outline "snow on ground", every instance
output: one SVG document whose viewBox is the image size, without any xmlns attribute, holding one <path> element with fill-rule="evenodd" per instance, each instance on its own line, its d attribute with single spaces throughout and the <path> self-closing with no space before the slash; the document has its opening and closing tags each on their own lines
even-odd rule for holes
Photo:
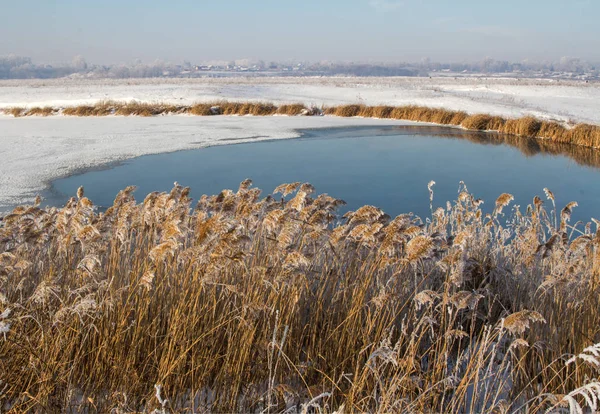
<svg viewBox="0 0 600 414">
<path fill-rule="evenodd" d="M 299 102 L 309 105 L 331 105 L 354 103 L 399 105 L 412 104 L 514 117 L 525 115 L 533 115 L 541 118 L 594 123 L 600 124 L 600 83 L 586 83 L 582 81 L 566 81 L 531 79 L 489 78 L 422 78 L 408 77 L 386 78 L 324 77 L 289 78 L 239 78 L 163 79 L 86 79 L 18 80 L 0 81 L 0 107 L 65 106 L 93 103 L 104 100 L 136 100 L 148 102 L 164 102 L 176 104 L 191 104 L 195 102 L 221 100 L 246 100 L 285 103 Z"/>
<path fill-rule="evenodd" d="M 272 139 L 281 139 L 299 137 L 298 129 L 350 126 L 387 125 L 408 125 L 413 123 L 403 121 L 326 117 L 297 117 L 277 116 L 271 117 L 227 116 L 200 117 L 177 115 L 150 118 L 136 117 L 88 117 L 82 118 L 57 116 L 44 118 L 39 117 L 14 118 L 0 115 L 0 211 L 20 203 L 29 202 L 47 186 L 50 181 L 84 169 L 100 166 L 112 162 L 148 154 L 198 148 L 209 146 Z"/>
<path fill-rule="evenodd" d="M 317 77 L 313 78 L 220 78 L 188 79 L 126 79 L 122 80 L 98 79 L 12 80 L 0 81 L 0 108 L 46 106 L 60 107 L 94 103 L 103 100 L 135 100 L 189 105 L 195 102 L 222 100 L 265 101 L 279 104 L 299 102 L 315 106 L 353 103 L 399 105 L 412 104 L 516 117 L 528 114 L 543 118 L 600 124 L 600 84 L 566 81 L 468 78 L 382 78 Z M 217 144 L 299 136 L 296 129 L 339 126 L 407 124 L 399 121 L 331 118 L 327 117 L 198 117 L 179 115 L 145 118 L 127 117 L 81 118 L 57 116 L 45 118 L 32 117 L 16 118 L 0 114 L 0 208 L 30 200 L 52 180 L 79 170 L 146 154 L 173 151 Z"/>
</svg>

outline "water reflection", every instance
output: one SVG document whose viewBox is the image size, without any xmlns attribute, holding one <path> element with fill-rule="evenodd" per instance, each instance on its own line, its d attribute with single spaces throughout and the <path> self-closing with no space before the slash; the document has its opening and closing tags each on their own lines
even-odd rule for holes
<svg viewBox="0 0 600 414">
<path fill-rule="evenodd" d="M 579 207 L 574 211 L 573 221 L 600 217 L 600 151 L 544 141 L 490 133 L 475 132 L 446 127 L 416 126 L 412 127 L 373 127 L 306 130 L 301 138 L 229 145 L 140 157 L 104 170 L 97 170 L 55 181 L 48 197 L 49 204 L 62 205 L 83 184 L 86 189 L 86 195 L 100 206 L 110 206 L 118 191 L 129 185 L 138 185 L 137 200 L 154 191 L 170 191 L 174 181 L 192 188 L 191 196 L 197 200 L 202 194 L 216 194 L 225 188 L 235 189 L 243 179 L 249 178 L 268 195 L 280 183 L 300 181 L 312 183 L 317 190 L 348 201 L 347 209 L 355 209 L 366 204 L 376 205 L 391 215 L 412 212 L 422 217 L 430 215 L 427 182 L 436 181 L 434 206 L 444 206 L 446 201 L 456 200 L 458 183 L 463 180 L 476 196 L 485 200 L 484 210 L 491 210 L 498 195 L 506 192 L 515 195 L 515 204 L 525 207 L 536 195 L 544 197 L 543 188 L 547 187 L 554 191 L 559 209 L 571 201 L 578 201 Z"/>
</svg>

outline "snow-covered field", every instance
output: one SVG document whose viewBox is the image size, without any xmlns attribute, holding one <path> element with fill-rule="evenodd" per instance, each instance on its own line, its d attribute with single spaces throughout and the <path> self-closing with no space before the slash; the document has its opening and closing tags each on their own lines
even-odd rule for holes
<svg viewBox="0 0 600 414">
<path fill-rule="evenodd" d="M 0 81 L 0 107 L 65 106 L 93 103 L 104 100 L 132 100 L 187 104 L 202 101 L 227 100 L 249 100 L 285 103 L 299 102 L 309 105 L 334 105 L 348 103 L 383 104 L 394 105 L 413 104 L 483 113 L 487 113 L 509 117 L 528 114 L 543 118 L 581 122 L 600 123 L 600 84 L 580 81 L 567 81 L 524 79 L 448 78 L 380 78 L 319 77 L 315 78 L 242 78 L 90 80 L 85 79 L 29 80 Z"/>
<path fill-rule="evenodd" d="M 600 124 L 600 85 L 577 82 L 505 79 L 439 78 L 262 78 L 97 80 L 75 79 L 0 81 L 0 107 L 67 106 L 93 103 L 104 100 L 132 100 L 186 104 L 202 101 L 226 100 L 263 101 L 278 103 L 299 102 L 316 106 L 350 103 L 401 105 L 412 104 L 501 115 L 510 117 L 528 114 L 543 118 Z M 199 117 L 180 115 L 146 118 L 126 117 L 81 118 L 57 116 L 45 118 L 32 117 L 16 118 L 0 114 L 0 208 L 30 200 L 52 180 L 78 170 L 146 154 L 172 151 L 245 141 L 297 137 L 296 129 L 341 126 L 408 124 L 400 121 L 317 117 Z"/>
<path fill-rule="evenodd" d="M 220 145 L 261 140 L 299 137 L 298 129 L 350 126 L 385 125 L 406 125 L 412 123 L 403 121 L 325 117 L 293 117 L 279 116 L 273 117 L 229 116 L 199 117 L 178 115 L 151 118 L 129 117 L 78 118 L 61 116 L 42 118 L 35 117 L 19 118 L 0 116 L 0 211 L 16 204 L 30 201 L 47 186 L 51 180 L 71 174 L 76 171 L 147 154 L 199 148 L 211 145 Z"/>
</svg>

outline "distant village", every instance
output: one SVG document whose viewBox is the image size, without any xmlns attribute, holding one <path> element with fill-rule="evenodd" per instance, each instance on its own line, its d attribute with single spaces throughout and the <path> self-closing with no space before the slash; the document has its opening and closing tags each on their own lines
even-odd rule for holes
<svg viewBox="0 0 600 414">
<path fill-rule="evenodd" d="M 450 67 L 436 67 L 406 64 L 401 66 L 356 64 L 320 65 L 299 63 L 294 65 L 273 64 L 268 67 L 262 66 L 256 64 L 248 66 L 231 64 L 232 65 L 195 65 L 190 69 L 179 66 L 175 72 L 165 71 L 162 76 L 202 77 L 211 76 L 229 76 L 237 74 L 275 76 L 333 76 L 337 75 L 360 76 L 408 76 L 453 77 L 474 76 L 556 79 L 592 81 L 600 81 L 600 71 L 594 67 L 571 70 L 559 70 L 553 67 L 533 68 L 520 64 L 514 64 L 500 70 L 492 70 L 476 67 L 465 68 L 446 65 Z"/>
<path fill-rule="evenodd" d="M 600 66 L 574 58 L 562 58 L 556 62 L 522 62 L 514 63 L 487 58 L 481 61 L 472 63 L 439 63 L 425 59 L 417 63 L 300 62 L 265 62 L 261 60 L 254 61 L 248 59 L 226 62 L 209 62 L 194 64 L 190 62 L 175 64 L 158 60 L 152 63 L 144 63 L 139 60 L 128 64 L 101 65 L 88 63 L 83 57 L 77 56 L 68 64 L 58 65 L 36 64 L 29 57 L 11 56 L 0 57 L 0 79 L 18 79 L 76 77 L 103 78 L 118 78 L 180 77 L 184 78 L 205 77 L 260 76 L 360 76 L 459 77 L 498 77 L 576 80 L 590 82 L 600 81 Z"/>
</svg>

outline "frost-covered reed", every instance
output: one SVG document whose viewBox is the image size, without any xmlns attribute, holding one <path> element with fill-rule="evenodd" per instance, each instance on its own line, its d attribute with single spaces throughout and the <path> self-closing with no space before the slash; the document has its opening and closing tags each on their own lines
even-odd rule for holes
<svg viewBox="0 0 600 414">
<path fill-rule="evenodd" d="M 431 183 L 432 214 L 422 220 L 408 213 L 392 218 L 376 207 L 367 205 L 340 218 L 335 212 L 343 202 L 323 194 L 317 196 L 311 184 L 287 183 L 263 199 L 248 179 L 235 191 L 225 190 L 214 196 L 204 196 L 193 206 L 187 189 L 176 184 L 170 193 L 150 193 L 141 204 L 133 199 L 133 186 L 121 191 L 110 208 L 99 213 L 82 189 L 62 208 L 40 208 L 38 204 L 18 207 L 0 221 L 0 401 L 2 412 L 134 412 L 366 412 L 539 412 L 559 408 L 596 407 L 600 322 L 600 224 L 569 223 L 572 204 L 559 211 L 550 190 L 521 210 L 514 208 L 511 194 L 501 194 L 489 215 L 461 183 L 456 201 L 437 208 Z"/>
</svg>

